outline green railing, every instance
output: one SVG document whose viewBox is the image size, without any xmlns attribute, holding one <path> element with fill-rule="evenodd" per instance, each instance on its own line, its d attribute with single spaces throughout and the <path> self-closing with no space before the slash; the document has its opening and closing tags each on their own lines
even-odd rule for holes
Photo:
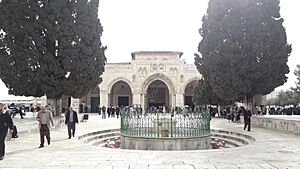
<svg viewBox="0 0 300 169">
<path fill-rule="evenodd" d="M 127 136 L 137 137 L 156 138 L 183 138 L 198 137 L 205 136 L 210 134 L 210 116 L 208 112 L 191 112 L 176 114 L 175 115 L 167 113 L 154 113 L 140 114 L 135 111 L 127 111 L 125 112 L 121 112 L 121 134 Z"/>
</svg>

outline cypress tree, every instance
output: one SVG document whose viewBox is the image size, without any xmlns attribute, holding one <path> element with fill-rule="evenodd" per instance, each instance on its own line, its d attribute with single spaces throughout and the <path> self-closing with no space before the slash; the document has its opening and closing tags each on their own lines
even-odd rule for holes
<svg viewBox="0 0 300 169">
<path fill-rule="evenodd" d="M 202 54 L 195 57 L 195 63 L 199 71 L 209 83 L 214 91 L 220 99 L 237 101 L 243 98 L 249 99 L 258 94 L 267 94 L 286 82 L 289 71 L 287 64 L 288 57 L 291 52 L 291 45 L 287 44 L 285 27 L 282 26 L 283 20 L 280 15 L 279 0 L 210 0 L 207 12 L 202 18 L 203 24 L 200 33 L 203 38 L 199 44 L 198 51 Z"/>
<path fill-rule="evenodd" d="M 66 95 L 78 98 L 86 94 L 101 82 L 100 75 L 103 73 L 106 60 L 104 53 L 105 49 L 102 45 L 100 40 L 103 30 L 98 17 L 98 10 L 99 0 L 41 0 L 37 1 L 31 0 L 26 1 L 22 0 L 1 0 L 0 5 L 0 77 L 8 88 L 10 94 L 19 95 L 40 97 L 46 94 L 49 99 L 59 99 L 62 95 Z"/>
</svg>

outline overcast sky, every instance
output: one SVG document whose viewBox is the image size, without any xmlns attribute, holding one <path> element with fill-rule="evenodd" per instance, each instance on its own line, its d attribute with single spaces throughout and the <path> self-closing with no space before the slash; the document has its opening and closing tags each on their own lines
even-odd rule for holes
<svg viewBox="0 0 300 169">
<path fill-rule="evenodd" d="M 182 57 L 188 63 L 194 63 L 194 55 L 197 51 L 197 47 L 201 39 L 198 31 L 202 24 L 201 19 L 207 8 L 208 0 L 120 0 L 100 0 L 99 13 L 100 21 L 104 29 L 104 31 L 101 39 L 104 46 L 107 46 L 106 55 L 108 62 L 129 62 L 131 59 L 131 53 L 137 51 L 146 51 L 150 50 L 157 51 L 179 51 L 184 53 Z M 300 31 L 300 27 L 298 22 L 300 14 L 299 5 L 300 7 L 300 1 L 294 0 L 281 0 L 281 15 L 284 19 L 284 26 L 286 27 L 288 42 L 292 44 L 293 50 L 288 62 L 290 68 L 290 72 L 288 76 L 288 82 L 278 89 L 287 89 L 296 84 L 296 78 L 293 74 L 296 64 L 300 64 Z M 4 84 L 0 82 L 0 90 L 1 94 L 0 99 L 8 98 L 7 90 Z"/>
</svg>

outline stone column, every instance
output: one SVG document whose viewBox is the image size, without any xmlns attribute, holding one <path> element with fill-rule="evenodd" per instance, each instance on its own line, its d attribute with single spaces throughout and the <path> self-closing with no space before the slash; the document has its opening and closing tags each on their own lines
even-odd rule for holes
<svg viewBox="0 0 300 169">
<path fill-rule="evenodd" d="M 176 93 L 175 96 L 176 94 L 175 99 L 175 105 L 178 107 L 183 107 L 184 105 L 184 97 L 183 93 Z"/>
<path fill-rule="evenodd" d="M 140 97 L 140 93 L 132 93 L 132 98 L 133 96 L 132 100 L 132 104 L 136 104 L 140 105 L 141 103 Z"/>
<path fill-rule="evenodd" d="M 172 108 L 176 106 L 176 94 L 169 94 L 170 106 Z"/>
<path fill-rule="evenodd" d="M 108 107 L 109 105 L 108 96 L 108 92 L 100 90 L 100 106 L 102 107 L 103 106 Z"/>
<path fill-rule="evenodd" d="M 144 112 L 145 105 L 143 104 L 145 104 L 144 101 L 144 94 L 142 93 L 141 92 L 139 96 L 140 98 L 140 104 Z"/>
<path fill-rule="evenodd" d="M 147 93 L 142 93 L 142 105 L 143 111 L 146 111 L 147 105 L 148 104 L 147 97 Z"/>
</svg>

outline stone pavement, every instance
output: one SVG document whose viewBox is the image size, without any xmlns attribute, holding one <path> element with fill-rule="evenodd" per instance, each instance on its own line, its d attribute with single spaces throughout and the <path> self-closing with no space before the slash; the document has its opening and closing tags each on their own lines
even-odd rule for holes
<svg viewBox="0 0 300 169">
<path fill-rule="evenodd" d="M 77 138 L 67 139 L 67 130 L 65 126 L 51 130 L 52 143 L 41 149 L 38 148 L 39 144 L 39 133 L 34 133 L 23 135 L 13 141 L 6 141 L 6 155 L 4 160 L 0 161 L 0 168 L 42 168 L 73 169 L 82 168 L 87 169 L 91 168 L 104 169 L 200 169 L 204 168 L 211 169 L 226 169 L 251 168 L 255 169 L 259 168 L 264 169 L 300 169 L 300 136 L 284 132 L 280 132 L 261 128 L 253 128 L 251 132 L 243 131 L 243 124 L 227 122 L 225 119 L 212 119 L 212 128 L 238 132 L 250 135 L 257 140 L 248 146 L 227 149 L 203 150 L 199 151 L 150 151 L 130 150 L 110 149 L 102 147 L 97 147 L 81 143 Z M 119 119 L 110 119 L 102 120 L 100 116 L 96 114 L 90 114 L 89 120 L 84 123 L 80 123 L 77 127 L 76 136 L 95 131 L 106 129 L 120 128 Z"/>
</svg>

